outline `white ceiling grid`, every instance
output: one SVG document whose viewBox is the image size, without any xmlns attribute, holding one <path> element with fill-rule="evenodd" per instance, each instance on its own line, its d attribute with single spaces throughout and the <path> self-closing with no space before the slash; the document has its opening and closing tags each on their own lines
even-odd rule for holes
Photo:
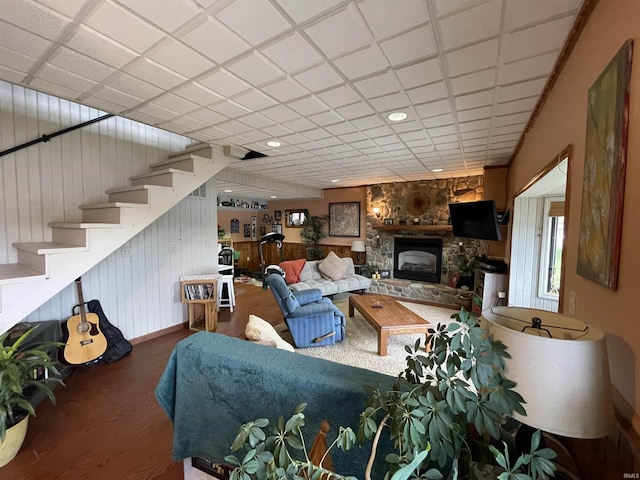
<svg viewBox="0 0 640 480">
<path fill-rule="evenodd" d="M 0 78 L 218 145 L 235 144 L 270 155 L 266 158 L 232 162 L 230 169 L 315 188 L 324 188 L 481 174 L 483 166 L 506 164 L 516 145 L 571 28 L 582 0 L 161 0 L 3 0 L 0 15 Z M 385 115 L 400 110 L 409 114 L 406 120 L 393 124 Z M 267 193 L 221 184 L 261 199 Z M 271 149 L 265 142 L 276 138 L 283 146 Z"/>
</svg>

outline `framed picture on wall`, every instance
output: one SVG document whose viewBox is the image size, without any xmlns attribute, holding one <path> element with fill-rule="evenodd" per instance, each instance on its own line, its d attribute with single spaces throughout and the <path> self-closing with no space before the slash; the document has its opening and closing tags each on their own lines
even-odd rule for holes
<svg viewBox="0 0 640 480">
<path fill-rule="evenodd" d="M 276 223 L 272 225 L 272 231 L 275 233 L 282 233 L 282 224 Z"/>
<path fill-rule="evenodd" d="M 337 203 L 329 203 L 329 236 L 356 237 L 360 237 L 360 202 L 341 202 Z"/>
</svg>

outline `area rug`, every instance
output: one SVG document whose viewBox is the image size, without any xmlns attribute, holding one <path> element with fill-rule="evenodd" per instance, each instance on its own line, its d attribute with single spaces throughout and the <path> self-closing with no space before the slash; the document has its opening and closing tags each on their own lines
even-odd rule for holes
<svg viewBox="0 0 640 480">
<path fill-rule="evenodd" d="M 296 352 L 308 356 L 325 359 L 348 365 L 364 368 L 393 376 L 397 375 L 404 371 L 407 354 L 404 348 L 405 345 L 413 345 L 418 338 L 424 339 L 424 335 L 417 334 L 393 335 L 389 337 L 388 346 L 388 356 L 382 357 L 377 354 L 377 336 L 375 331 L 356 310 L 354 317 L 348 318 L 348 295 L 335 296 L 333 302 L 347 316 L 345 339 L 337 344 L 323 347 L 296 348 Z M 426 319 L 431 323 L 448 322 L 451 316 L 456 310 L 406 302 L 399 302 L 418 315 Z M 275 327 L 284 339 L 292 343 L 292 339 L 283 322 Z"/>
<path fill-rule="evenodd" d="M 262 287 L 263 283 L 262 280 L 259 280 L 253 277 L 246 275 L 242 275 L 240 276 L 235 278 L 233 282 L 243 283 L 251 285 L 258 286 Z"/>
</svg>

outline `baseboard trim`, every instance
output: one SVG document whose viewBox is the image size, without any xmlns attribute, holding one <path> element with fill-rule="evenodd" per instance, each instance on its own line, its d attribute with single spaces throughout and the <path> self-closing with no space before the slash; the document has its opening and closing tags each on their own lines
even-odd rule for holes
<svg viewBox="0 0 640 480">
<path fill-rule="evenodd" d="M 187 322 L 169 327 L 153 332 L 149 334 L 134 338 L 129 340 L 132 345 L 136 345 L 165 335 L 171 333 L 184 329 L 189 328 Z"/>
</svg>

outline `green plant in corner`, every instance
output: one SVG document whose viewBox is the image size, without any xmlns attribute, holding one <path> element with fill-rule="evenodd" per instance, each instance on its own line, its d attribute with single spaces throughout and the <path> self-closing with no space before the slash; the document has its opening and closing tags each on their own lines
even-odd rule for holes
<svg viewBox="0 0 640 480">
<path fill-rule="evenodd" d="M 308 248 L 308 260 L 320 259 L 323 258 L 322 252 L 319 247 L 319 241 L 327 237 L 327 234 L 324 230 L 324 226 L 329 222 L 329 215 L 321 216 L 315 216 L 307 215 L 302 224 L 302 228 L 300 231 L 300 235 L 303 242 L 312 244 L 312 247 Z"/>
<path fill-rule="evenodd" d="M 10 331 L 3 333 L 0 337 L 0 443 L 4 442 L 7 430 L 17 424 L 28 415 L 35 415 L 35 409 L 27 399 L 26 395 L 30 389 L 39 389 L 45 392 L 51 401 L 55 405 L 55 398 L 50 385 L 63 382 L 58 378 L 46 375 L 50 378 L 38 378 L 37 371 L 47 371 L 59 377 L 59 373 L 46 348 L 50 346 L 60 346 L 64 344 L 57 342 L 46 342 L 25 346 L 27 340 L 37 327 L 37 326 L 26 331 L 10 345 L 8 339 Z"/>
</svg>

